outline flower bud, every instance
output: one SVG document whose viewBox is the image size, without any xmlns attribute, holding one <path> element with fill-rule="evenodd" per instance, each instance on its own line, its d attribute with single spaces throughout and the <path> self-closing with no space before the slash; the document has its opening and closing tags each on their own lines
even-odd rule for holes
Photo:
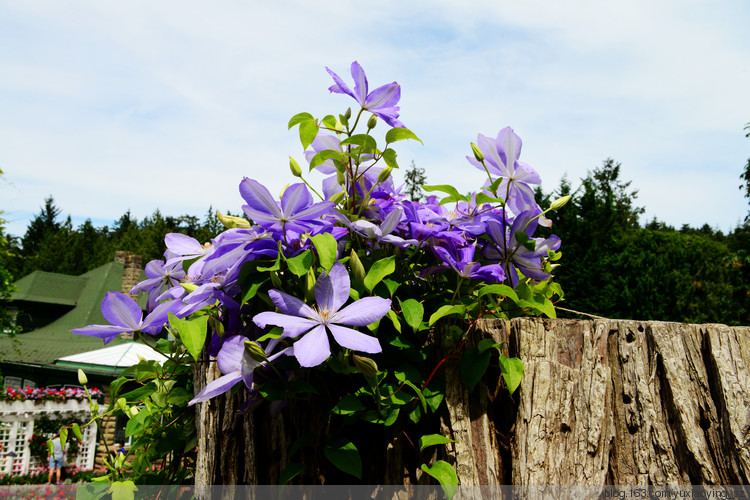
<svg viewBox="0 0 750 500">
<path fill-rule="evenodd" d="M 139 409 L 135 406 L 131 407 L 130 408 L 130 415 L 133 417 L 137 416 L 139 412 Z"/>
<path fill-rule="evenodd" d="M 355 366 L 365 377 L 375 377 L 378 371 L 378 367 L 375 361 L 370 358 L 353 354 L 352 359 Z"/>
<path fill-rule="evenodd" d="M 350 260 L 349 262 L 354 280 L 363 284 L 366 274 L 364 267 L 357 253 L 352 249 L 350 256 Z"/>
<path fill-rule="evenodd" d="M 557 210 L 561 208 L 570 200 L 571 196 L 572 195 L 567 195 L 554 200 L 550 206 L 550 210 L 556 211 Z"/>
<path fill-rule="evenodd" d="M 129 409 L 127 405 L 127 401 L 126 398 L 122 397 L 117 399 L 116 404 L 120 410 L 124 412 L 125 413 L 129 413 Z"/>
<path fill-rule="evenodd" d="M 484 155 L 476 144 L 472 142 L 471 144 L 471 148 L 476 159 L 476 160 L 480 162 L 480 163 L 484 161 Z"/>
<path fill-rule="evenodd" d="M 277 288 L 283 288 L 282 283 L 279 277 L 277 272 L 272 272 L 270 273 L 272 284 Z"/>
<path fill-rule="evenodd" d="M 317 279 L 311 266 L 308 270 L 305 277 L 305 281 L 304 296 L 306 301 L 313 301 L 315 297 L 314 294 L 314 289 Z"/>
<path fill-rule="evenodd" d="M 343 172 L 339 170 L 337 170 L 337 183 L 341 186 L 345 186 L 345 177 Z"/>
<path fill-rule="evenodd" d="M 88 381 L 87 377 L 82 369 L 78 369 L 78 380 L 81 385 L 86 385 Z"/>
<path fill-rule="evenodd" d="M 377 124 L 377 117 L 376 115 L 372 115 L 368 120 L 367 125 L 368 129 L 374 129 Z"/>
<path fill-rule="evenodd" d="M 377 180 L 381 183 L 386 181 L 390 176 L 393 169 L 392 167 L 388 166 L 382 170 L 378 176 Z"/>
<path fill-rule="evenodd" d="M 344 114 L 344 115 L 346 118 L 347 119 L 351 118 L 352 114 L 352 112 L 351 107 L 349 107 Z"/>
<path fill-rule="evenodd" d="M 340 191 L 331 195 L 328 201 L 330 201 L 334 203 L 334 204 L 338 204 L 343 200 L 345 196 L 345 192 L 344 191 Z"/>
<path fill-rule="evenodd" d="M 225 216 L 218 212 L 217 213 L 217 217 L 220 221 L 227 229 L 238 228 L 250 228 L 251 226 L 249 222 L 243 218 L 234 216 Z"/>
<path fill-rule="evenodd" d="M 291 156 L 289 156 L 289 159 L 290 169 L 293 175 L 300 178 L 302 177 L 302 171 L 299 165 L 295 159 Z"/>
<path fill-rule="evenodd" d="M 255 342 L 251 341 L 245 341 L 244 345 L 246 353 L 254 360 L 260 362 L 266 361 L 267 357 L 265 352 L 260 345 Z"/>
<path fill-rule="evenodd" d="M 182 282 L 180 284 L 184 290 L 190 293 L 198 289 L 197 285 L 193 283 Z"/>
</svg>

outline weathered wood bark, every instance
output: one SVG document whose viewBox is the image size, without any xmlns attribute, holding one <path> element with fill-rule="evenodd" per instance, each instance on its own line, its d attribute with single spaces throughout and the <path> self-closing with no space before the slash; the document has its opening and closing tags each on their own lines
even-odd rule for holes
<svg viewBox="0 0 750 500">
<path fill-rule="evenodd" d="M 443 458 L 454 461 L 461 484 L 514 484 L 518 485 L 563 484 L 747 484 L 750 480 L 750 327 L 605 320 L 588 321 L 523 318 L 510 321 L 487 320 L 471 333 L 470 343 L 487 336 L 505 344 L 506 354 L 519 356 L 525 363 L 525 375 L 519 391 L 511 398 L 505 390 L 498 370 L 491 368 L 484 380 L 470 395 L 461 380 L 458 359 L 449 359 L 445 364 L 447 410 L 441 420 L 442 432 L 458 441 Z M 322 423 L 312 421 L 313 408 L 289 407 L 275 417 L 255 413 L 239 414 L 236 410 L 243 397 L 240 393 L 232 397 L 224 396 L 198 407 L 199 460 L 196 484 L 262 484 L 277 481 L 291 442 Z M 387 445 L 383 463 L 365 477 L 368 483 L 415 484 L 428 480 L 421 475 L 405 473 L 410 468 L 399 432 L 393 428 L 377 438 Z M 204 363 L 195 375 L 198 389 L 218 374 Z M 303 481 L 319 483 L 326 479 L 309 475 Z"/>
</svg>

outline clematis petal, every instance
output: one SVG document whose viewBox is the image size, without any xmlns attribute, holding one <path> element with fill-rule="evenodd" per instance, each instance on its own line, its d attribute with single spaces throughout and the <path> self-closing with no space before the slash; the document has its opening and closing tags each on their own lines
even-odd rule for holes
<svg viewBox="0 0 750 500">
<path fill-rule="evenodd" d="M 314 287 L 314 292 L 319 310 L 326 310 L 332 313 L 337 312 L 349 298 L 350 286 L 350 279 L 347 271 L 343 264 L 336 262 L 329 273 L 318 278 Z"/>
<path fill-rule="evenodd" d="M 268 189 L 258 182 L 248 178 L 244 178 L 240 185 L 240 194 L 247 203 L 249 208 L 255 212 L 268 214 L 274 216 L 276 220 L 280 219 L 282 214 L 280 209 Z"/>
<path fill-rule="evenodd" d="M 288 187 L 284 192 L 281 199 L 281 209 L 286 219 L 308 207 L 313 203 L 313 199 L 304 183 L 297 183 Z"/>
<path fill-rule="evenodd" d="M 477 144 L 484 155 L 486 164 L 490 172 L 504 177 L 508 176 L 507 170 L 499 154 L 496 141 L 479 133 L 477 140 Z M 474 165 L 483 170 L 485 168 L 478 162 Z"/>
<path fill-rule="evenodd" d="M 378 110 L 385 113 L 386 108 L 393 108 L 399 102 L 401 95 L 399 83 L 393 82 L 393 83 L 384 85 L 374 90 L 368 95 L 363 107 L 369 110 Z M 395 111 L 399 111 L 397 107 Z"/>
<path fill-rule="evenodd" d="M 355 98 L 359 104 L 365 107 L 366 100 L 368 97 L 368 82 L 365 73 L 357 61 L 354 61 L 351 65 L 350 71 L 355 83 L 354 90 Z"/>
<path fill-rule="evenodd" d="M 160 332 L 163 326 L 168 320 L 168 315 L 170 312 L 179 316 L 178 311 L 182 306 L 180 299 L 160 303 L 151 313 L 150 312 L 142 322 L 137 329 L 139 329 L 147 333 L 154 335 Z"/>
<path fill-rule="evenodd" d="M 353 329 L 335 325 L 327 325 L 337 343 L 342 346 L 353 350 L 370 353 L 377 353 L 382 352 L 382 348 L 377 338 L 364 334 Z"/>
<path fill-rule="evenodd" d="M 319 217 L 328 214 L 331 210 L 334 205 L 334 203 L 326 201 L 327 202 L 322 202 L 316 203 L 298 212 L 294 213 L 292 218 L 297 220 L 301 220 L 308 221 Z"/>
<path fill-rule="evenodd" d="M 387 235 L 391 233 L 396 227 L 400 221 L 403 215 L 403 209 L 397 207 L 389 213 L 381 225 L 380 228 L 382 235 Z"/>
<path fill-rule="evenodd" d="M 188 402 L 188 406 L 191 406 L 196 403 L 201 402 L 227 392 L 237 383 L 243 378 L 239 369 L 208 383 L 193 399 Z"/>
<path fill-rule="evenodd" d="M 299 299 L 280 291 L 274 289 L 269 291 L 269 295 L 275 305 L 283 314 L 288 315 L 304 317 L 314 320 L 318 320 L 319 316 L 312 308 Z"/>
<path fill-rule="evenodd" d="M 513 129 L 509 127 L 505 127 L 498 133 L 497 140 L 497 146 L 499 153 L 504 165 L 506 166 L 509 176 L 514 177 L 516 161 L 519 159 L 522 146 L 522 142 L 520 137 L 514 133 Z"/>
<path fill-rule="evenodd" d="M 75 334 L 90 336 L 100 338 L 107 344 L 121 333 L 134 331 L 132 329 L 128 329 L 124 327 L 113 325 L 90 325 L 88 326 L 71 330 Z"/>
<path fill-rule="evenodd" d="M 224 340 L 224 342 L 216 358 L 218 366 L 223 375 L 239 369 L 244 352 L 244 341 L 249 339 L 241 335 L 234 335 Z"/>
<path fill-rule="evenodd" d="M 304 318 L 271 312 L 263 312 L 253 316 L 253 322 L 261 328 L 265 328 L 269 324 L 283 328 L 285 337 L 295 338 L 302 334 L 319 325 L 319 322 Z"/>
<path fill-rule="evenodd" d="M 391 306 L 391 300 L 378 297 L 366 297 L 352 303 L 332 316 L 330 322 L 333 323 L 338 323 L 351 326 L 367 326 L 377 321 L 387 314 Z"/>
<path fill-rule="evenodd" d="M 325 69 L 334 80 L 335 84 L 329 87 L 329 91 L 337 93 L 341 93 L 346 94 L 350 96 L 356 100 L 357 98 L 356 96 L 342 79 L 334 72 L 327 67 Z"/>
<path fill-rule="evenodd" d="M 330 355 L 330 346 L 324 325 L 320 325 L 294 343 L 294 354 L 302 367 L 311 367 L 319 365 L 325 361 Z"/>
<path fill-rule="evenodd" d="M 101 311 L 105 319 L 114 325 L 125 326 L 131 330 L 138 330 L 142 317 L 142 311 L 136 302 L 128 296 L 119 292 L 108 292 L 102 302 Z"/>
</svg>

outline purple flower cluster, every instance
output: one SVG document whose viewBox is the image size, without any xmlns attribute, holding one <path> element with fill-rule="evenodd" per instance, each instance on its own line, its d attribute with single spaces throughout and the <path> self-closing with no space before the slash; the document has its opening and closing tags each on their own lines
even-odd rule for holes
<svg viewBox="0 0 750 500">
<path fill-rule="evenodd" d="M 293 356 L 303 368 L 318 366 L 331 356 L 331 339 L 344 348 L 367 353 L 382 352 L 378 338 L 354 329 L 374 324 L 391 311 L 391 299 L 374 296 L 360 298 L 350 294 L 351 281 L 342 251 L 350 243 L 368 255 L 390 248 L 408 256 L 422 255 L 414 261 L 411 280 L 423 280 L 440 273 L 455 277 L 450 281 L 475 280 L 516 286 L 522 277 L 541 282 L 551 276 L 543 260 L 561 245 L 558 237 L 534 237 L 538 224 L 549 224 L 534 198 L 532 185 L 541 182 L 532 168 L 519 161 L 522 140 L 507 126 L 494 139 L 479 135 L 478 153 L 468 161 L 489 175 L 483 192 L 456 199 L 450 208 L 433 195 L 423 203 L 408 201 L 389 175 L 385 153 L 367 145 L 367 136 L 352 136 L 346 117 L 341 116 L 342 123 L 318 127 L 336 133 L 319 132 L 305 153 L 308 162 L 324 151 L 333 154 L 314 168 L 328 176 L 323 182 L 324 199 L 316 202 L 306 182 L 289 185 L 278 200 L 258 180 L 243 178 L 238 189 L 246 204 L 242 208 L 247 219 L 236 222 L 207 245 L 185 235 L 167 234 L 164 260 L 150 262 L 146 268 L 147 280 L 135 287 L 130 293 L 148 292 L 148 313 L 144 316 L 137 304 L 124 294 L 108 293 L 101 310 L 111 325 L 92 325 L 73 332 L 98 337 L 107 342 L 122 332 L 158 333 L 171 313 L 181 319 L 208 307 L 221 323 L 223 332 L 214 331 L 208 350 L 216 358 L 223 376 L 203 389 L 191 404 L 223 393 L 241 381 L 251 390 L 256 372 L 268 369 L 281 356 Z M 335 264 L 313 277 L 315 305 L 280 290 L 282 284 L 272 279 L 272 262 L 321 253 L 314 243 L 316 236 L 330 234 L 338 247 Z M 404 128 L 399 118 L 400 86 L 394 82 L 369 91 L 367 77 L 356 61 L 350 68 L 355 84 L 353 90 L 333 71 L 328 70 L 334 81 L 330 91 L 351 96 L 361 108 L 357 118 L 366 111 L 393 127 Z M 260 260 L 271 277 L 255 282 L 273 305 L 260 301 L 242 302 L 249 289 L 241 278 L 244 265 Z M 279 334 L 263 339 L 269 326 L 279 327 Z"/>
</svg>

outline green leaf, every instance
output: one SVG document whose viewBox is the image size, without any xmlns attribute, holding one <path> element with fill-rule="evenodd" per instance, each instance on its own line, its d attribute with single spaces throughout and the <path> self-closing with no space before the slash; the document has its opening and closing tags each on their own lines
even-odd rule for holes
<svg viewBox="0 0 750 500">
<path fill-rule="evenodd" d="M 405 379 L 400 381 L 406 385 L 413 389 L 417 395 L 420 401 L 422 408 L 426 414 L 428 408 L 427 403 L 422 391 L 415 384 L 408 380 Z"/>
<path fill-rule="evenodd" d="M 430 467 L 425 464 L 421 464 L 421 469 L 428 474 L 436 479 L 440 484 L 448 499 L 452 499 L 457 490 L 458 478 L 453 466 L 442 460 L 438 460 Z"/>
<path fill-rule="evenodd" d="M 324 454 L 329 461 L 340 470 L 361 480 L 362 465 L 359 453 L 355 445 L 351 441 L 339 440 L 324 447 Z"/>
<path fill-rule="evenodd" d="M 121 395 L 120 397 L 125 398 L 128 403 L 140 402 L 151 395 L 156 389 L 156 384 L 153 382 L 149 382 L 149 383 L 139 388 Z"/>
<path fill-rule="evenodd" d="M 304 150 L 306 150 L 314 140 L 319 130 L 317 125 L 314 120 L 308 120 L 300 122 L 299 132 L 300 140 L 302 144 Z"/>
<path fill-rule="evenodd" d="M 68 429 L 66 428 L 61 428 L 59 432 L 59 436 L 61 444 L 64 447 L 67 441 L 68 433 Z"/>
<path fill-rule="evenodd" d="M 385 162 L 387 166 L 394 168 L 400 168 L 396 160 L 397 156 L 396 151 L 390 148 L 387 148 L 382 155 Z"/>
<path fill-rule="evenodd" d="M 312 171 L 315 167 L 320 165 L 326 161 L 332 159 L 340 163 L 344 163 L 346 160 L 346 156 L 342 152 L 334 150 L 324 150 L 317 153 L 313 158 L 310 163 L 310 171 Z"/>
<path fill-rule="evenodd" d="M 168 399 L 168 403 L 173 405 L 182 407 L 186 405 L 186 404 L 192 397 L 184 388 L 178 387 L 172 389 L 169 393 Z"/>
<path fill-rule="evenodd" d="M 434 313 L 430 317 L 428 324 L 428 326 L 431 326 L 440 319 L 446 316 L 451 315 L 457 314 L 464 315 L 466 308 L 462 305 L 451 305 L 447 304 L 447 305 L 442 306 Z"/>
<path fill-rule="evenodd" d="M 279 251 L 274 262 L 270 265 L 266 266 L 257 265 L 256 269 L 257 271 L 266 272 L 276 271 L 280 270 L 280 256 L 283 252 Z M 241 270 L 240 277 L 241 281 L 243 278 L 242 273 L 248 265 L 254 263 L 245 264 Z M 250 269 L 249 272 L 255 274 L 254 270 Z M 262 263 L 262 260 L 257 263 Z M 281 245 L 281 242 L 278 244 Z"/>
<path fill-rule="evenodd" d="M 365 407 L 359 400 L 359 399 L 352 395 L 345 395 L 339 402 L 331 411 L 335 414 L 342 415 L 351 414 L 361 410 L 365 409 Z"/>
<path fill-rule="evenodd" d="M 458 200 L 460 199 L 467 200 L 469 199 L 463 196 L 458 192 L 456 188 L 450 185 L 423 185 L 422 189 L 428 192 L 438 191 L 447 194 L 452 198 Z"/>
<path fill-rule="evenodd" d="M 439 434 L 431 434 L 420 437 L 419 441 L 419 445 L 420 451 L 424 451 L 425 448 L 436 445 L 451 443 L 455 443 L 455 441 Z"/>
<path fill-rule="evenodd" d="M 479 341 L 477 347 L 478 351 L 481 353 L 487 350 L 492 348 L 496 348 L 501 349 L 503 344 L 496 343 L 493 339 L 487 338 Z"/>
<path fill-rule="evenodd" d="M 504 178 L 500 177 L 494 180 L 487 189 L 488 191 L 497 195 L 497 190 L 500 184 L 502 183 L 503 179 Z"/>
<path fill-rule="evenodd" d="M 524 367 L 522 360 L 516 357 L 510 358 L 505 357 L 502 353 L 499 357 L 500 369 L 510 393 L 514 393 L 519 386 L 522 380 Z"/>
<path fill-rule="evenodd" d="M 410 298 L 402 302 L 399 298 L 399 300 L 404 318 L 409 326 L 416 332 L 418 330 L 422 323 L 424 312 L 424 307 L 421 303 L 414 299 Z"/>
<path fill-rule="evenodd" d="M 491 353 L 488 351 L 480 352 L 477 347 L 470 347 L 463 354 L 461 362 L 461 375 L 467 385 L 469 392 L 471 393 L 488 368 Z"/>
<path fill-rule="evenodd" d="M 395 330 L 400 334 L 402 332 L 401 328 L 401 324 L 397 314 L 393 310 L 389 310 L 387 314 L 388 317 L 391 321 L 393 325 Z"/>
<path fill-rule="evenodd" d="M 294 462 L 291 462 L 284 467 L 280 474 L 279 480 L 280 484 L 284 485 L 303 472 L 305 468 L 303 464 Z"/>
<path fill-rule="evenodd" d="M 201 316 L 191 319 L 179 319 L 173 314 L 169 312 L 169 320 L 170 326 L 178 332 L 180 338 L 196 362 L 204 346 L 207 334 L 207 328 L 208 316 Z"/>
<path fill-rule="evenodd" d="M 313 259 L 312 253 L 310 250 L 306 250 L 291 258 L 285 259 L 290 271 L 297 276 L 300 277 L 304 276 L 311 267 Z"/>
<path fill-rule="evenodd" d="M 398 127 L 390 129 L 387 133 L 385 137 L 386 143 L 390 143 L 398 141 L 408 139 L 418 140 L 421 144 L 422 142 L 413 132 L 406 128 Z"/>
<path fill-rule="evenodd" d="M 78 441 L 83 441 L 83 437 L 80 428 L 79 424 L 76 422 L 74 422 L 71 427 L 74 435 Z"/>
<path fill-rule="evenodd" d="M 376 140 L 372 136 L 365 134 L 356 134 L 340 142 L 341 145 L 350 145 L 352 144 L 362 146 L 363 152 L 367 151 L 372 152 L 376 149 L 377 145 Z"/>
<path fill-rule="evenodd" d="M 112 483 L 108 491 L 112 496 L 112 500 L 134 500 L 135 496 L 134 494 L 138 489 L 133 481 L 116 481 Z"/>
<path fill-rule="evenodd" d="M 314 121 L 314 117 L 309 113 L 303 112 L 295 115 L 291 118 L 288 124 L 288 130 L 300 123 L 307 121 Z"/>
<path fill-rule="evenodd" d="M 494 284 L 490 285 L 485 285 L 478 291 L 477 296 L 481 297 L 488 294 L 501 295 L 499 296 L 509 297 L 515 301 L 518 300 L 518 296 L 514 290 L 510 287 L 506 285 L 500 284 Z"/>
<path fill-rule="evenodd" d="M 319 260 L 321 265 L 326 271 L 330 271 L 336 261 L 337 251 L 337 242 L 333 235 L 329 233 L 321 233 L 311 237 L 311 239 L 317 251 Z"/>
<path fill-rule="evenodd" d="M 332 115 L 326 115 L 321 121 L 325 127 L 332 129 L 335 129 L 336 123 L 336 118 Z"/>
<path fill-rule="evenodd" d="M 481 205 L 487 203 L 504 203 L 504 199 L 497 197 L 492 197 L 483 192 L 480 192 L 475 195 L 475 200 L 477 205 Z"/>
<path fill-rule="evenodd" d="M 382 282 L 386 287 L 388 290 L 390 297 L 394 294 L 401 284 L 400 283 L 390 279 L 386 278 Z"/>
<path fill-rule="evenodd" d="M 370 269 L 365 277 L 364 282 L 365 287 L 371 292 L 377 284 L 386 276 L 394 272 L 395 270 L 395 256 L 390 256 L 375 262 Z"/>
</svg>

